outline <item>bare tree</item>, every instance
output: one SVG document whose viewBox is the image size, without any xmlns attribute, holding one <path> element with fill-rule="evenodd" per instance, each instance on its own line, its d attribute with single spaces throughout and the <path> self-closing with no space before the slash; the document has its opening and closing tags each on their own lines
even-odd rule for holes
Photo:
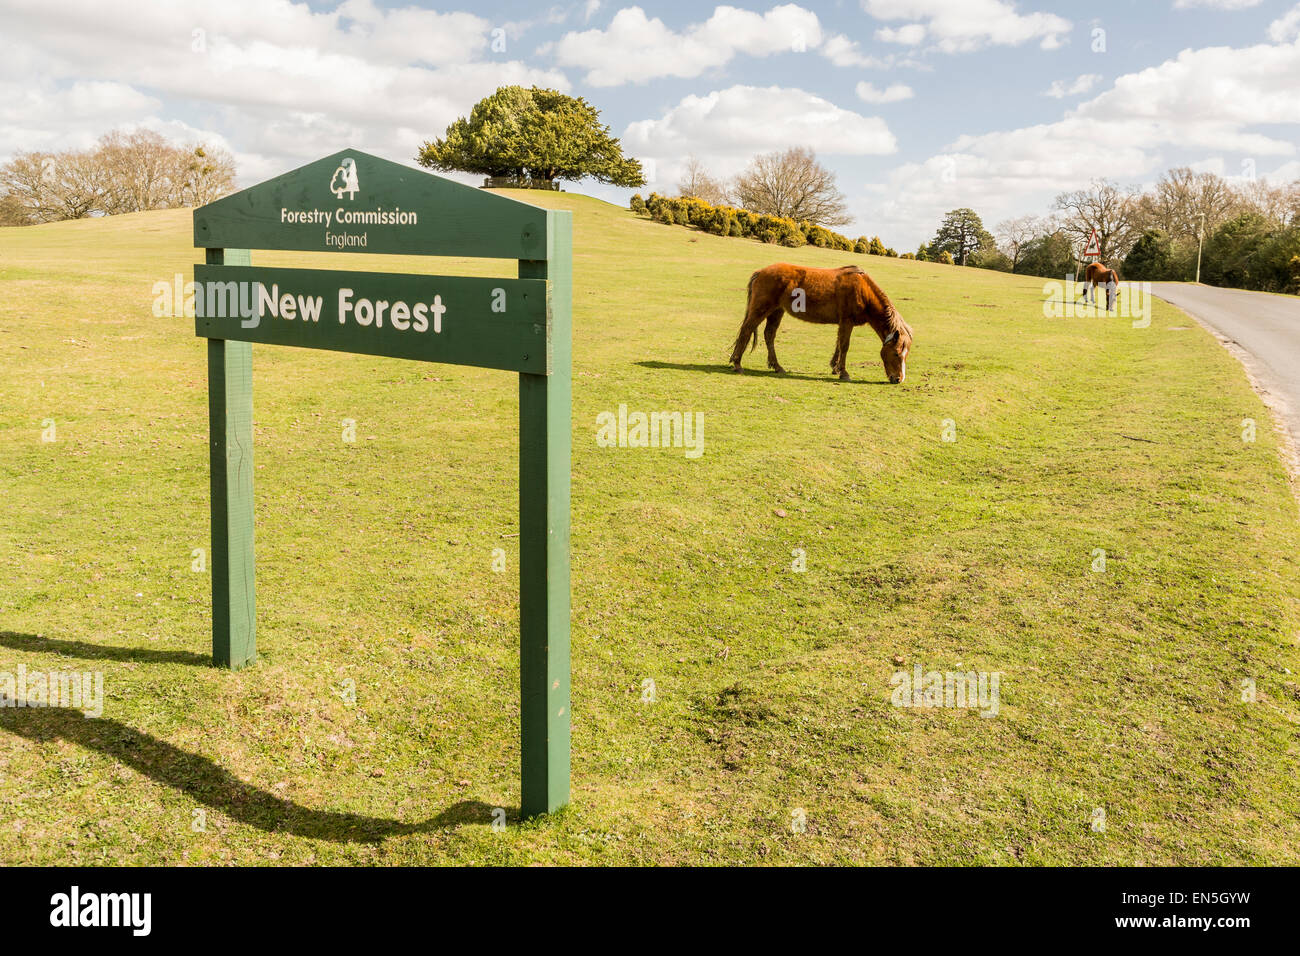
<svg viewBox="0 0 1300 956">
<path fill-rule="evenodd" d="M 206 204 L 234 190 L 236 179 L 236 169 L 234 157 L 226 150 L 199 144 L 191 144 L 175 152 L 171 177 L 173 185 L 172 204 L 180 206 L 197 206 Z"/>
<path fill-rule="evenodd" d="M 85 151 L 66 151 L 61 153 L 21 152 L 0 169 L 0 188 L 10 199 L 24 207 L 31 222 L 45 222 L 83 218 L 103 209 L 110 195 L 110 187 L 101 174 L 91 152 Z"/>
<path fill-rule="evenodd" d="M 834 174 L 817 162 L 814 152 L 806 148 L 796 147 L 783 151 L 757 156 L 737 179 L 735 186 L 736 198 L 743 207 L 757 213 L 809 221 L 826 227 L 846 224 L 850 221 L 843 196 L 836 187 Z"/>
<path fill-rule="evenodd" d="M 30 222 L 46 222 L 59 218 L 54 192 L 54 154 L 37 152 L 20 152 L 0 169 L 0 186 L 8 202 L 21 208 L 23 218 Z"/>
<path fill-rule="evenodd" d="M 20 226 L 32 224 L 36 221 L 31 214 L 30 210 L 16 197 L 10 193 L 2 193 L 0 197 L 0 227 Z"/>
<path fill-rule="evenodd" d="M 198 145 L 176 146 L 150 130 L 130 133 L 113 132 L 103 137 L 94 149 L 56 153 L 20 153 L 0 168 L 0 196 L 4 196 L 6 222 L 43 222 L 81 218 L 94 214 L 111 214 L 203 204 L 233 190 L 235 179 L 234 159 L 227 151 Z"/>
<path fill-rule="evenodd" d="M 159 134 L 150 130 L 137 130 L 128 134 L 120 131 L 114 131 L 102 137 L 94 154 L 109 189 L 103 211 L 109 214 L 137 212 L 170 206 L 173 187 L 171 177 L 176 149 Z"/>
<path fill-rule="evenodd" d="M 1061 229 L 1079 246 L 1086 245 L 1094 231 L 1098 234 L 1102 261 L 1124 257 L 1137 237 L 1137 208 L 1134 189 L 1125 189 L 1104 179 L 1095 181 L 1087 188 L 1059 194 L 1055 201 L 1055 207 L 1062 215 Z"/>
<path fill-rule="evenodd" d="M 714 205 L 727 205 L 730 201 L 727 188 L 722 182 L 712 177 L 698 158 L 691 154 L 687 160 L 685 172 L 678 184 L 679 194 L 684 197 L 697 198 Z"/>
<path fill-rule="evenodd" d="M 1300 210 L 1300 182 L 1272 186 L 1267 179 L 1262 178 L 1248 181 L 1236 189 L 1241 207 L 1256 211 L 1275 226 L 1284 228 L 1290 225 Z"/>
<path fill-rule="evenodd" d="M 1212 231 L 1238 211 L 1242 205 L 1242 197 L 1221 177 L 1209 172 L 1197 173 L 1189 167 L 1179 167 L 1166 172 L 1157 183 L 1153 191 L 1137 199 L 1134 212 L 1140 229 L 1160 229 L 1175 240 L 1195 240 L 1201 227 L 1203 213 L 1206 232 Z"/>
</svg>

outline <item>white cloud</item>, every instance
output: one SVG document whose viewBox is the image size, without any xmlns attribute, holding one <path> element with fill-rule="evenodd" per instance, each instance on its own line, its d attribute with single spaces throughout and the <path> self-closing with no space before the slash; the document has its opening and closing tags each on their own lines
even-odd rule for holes
<svg viewBox="0 0 1300 956">
<path fill-rule="evenodd" d="M 856 42 L 841 34 L 837 34 L 826 39 L 817 51 L 837 67 L 883 68 L 889 65 L 889 61 L 862 53 Z"/>
<path fill-rule="evenodd" d="M 898 143 L 882 118 L 862 116 L 803 90 L 775 87 L 735 86 L 701 96 L 689 95 L 658 118 L 630 123 L 621 139 L 628 153 L 654 161 L 658 189 L 672 186 L 680 174 L 683 161 L 690 153 L 699 157 L 714 175 L 726 177 L 740 171 L 755 154 L 802 145 L 817 153 L 864 156 L 893 154 Z"/>
<path fill-rule="evenodd" d="M 1024 14 L 1018 12 L 1015 4 L 1006 0 L 861 0 L 863 10 L 877 19 L 885 21 L 909 20 L 901 27 L 884 27 L 877 31 L 877 38 L 887 42 L 916 45 L 928 39 L 941 51 L 950 53 L 971 51 L 990 45 L 1019 45 L 1036 39 L 1043 49 L 1057 49 L 1072 27 L 1070 21 L 1054 14 L 1035 12 Z"/>
<path fill-rule="evenodd" d="M 897 102 L 909 99 L 914 96 L 914 91 L 908 86 L 904 84 L 893 84 L 882 90 L 877 88 L 871 82 L 863 81 L 857 84 L 855 88 L 856 95 L 865 102 L 875 104 L 885 104 Z"/>
<path fill-rule="evenodd" d="M 1103 78 L 1101 74 L 1084 74 L 1068 83 L 1060 80 L 1054 81 L 1045 93 L 1047 96 L 1059 99 L 1071 96 L 1083 95 L 1092 90 Z"/>
<path fill-rule="evenodd" d="M 0 159 L 22 149 L 81 145 L 116 126 L 166 127 L 160 102 L 183 101 L 204 111 L 191 117 L 239 144 L 240 178 L 246 183 L 349 144 L 410 163 L 419 145 L 500 85 L 514 83 L 569 89 L 566 77 L 556 70 L 538 70 L 489 50 L 491 22 L 469 13 L 438 13 L 410 7 L 382 9 L 370 0 L 346 0 L 330 10 L 314 11 L 305 3 L 286 0 L 134 0 L 129 18 L 98 0 L 6 0 L 5 29 L 0 38 L 0 88 L 5 109 L 0 125 Z M 105 109 L 88 116 L 61 108 L 92 77 L 104 86 L 94 96 L 107 99 Z"/>
<path fill-rule="evenodd" d="M 1205 7 L 1226 10 L 1236 10 L 1252 8 L 1259 5 L 1263 0 L 1175 0 L 1174 5 L 1175 9 L 1187 9 L 1201 7 Z"/>
<path fill-rule="evenodd" d="M 738 52 L 753 56 L 766 56 L 782 52 L 802 52 L 822 44 L 821 26 L 815 13 L 788 3 L 761 14 L 728 6 L 718 6 L 707 21 L 693 25 L 680 33 L 668 28 L 660 18 L 650 18 L 640 6 L 618 10 L 607 28 L 568 33 L 542 50 L 553 53 L 559 66 L 586 69 L 585 82 L 595 86 L 612 86 L 642 82 L 664 76 L 691 78 L 727 64 Z"/>
<path fill-rule="evenodd" d="M 1155 178 L 1169 163 L 1167 154 L 1175 150 L 1209 150 L 1253 158 L 1276 157 L 1287 162 L 1298 153 L 1293 137 L 1275 137 L 1259 129 L 1300 124 L 1300 100 L 1291 93 L 1300 86 L 1300 44 L 1233 48 L 1217 47 L 1186 51 L 1156 66 L 1119 77 L 1112 87 L 1054 122 L 957 138 L 941 154 L 894 169 L 886 184 L 870 191 L 873 222 L 894 242 L 918 243 L 946 208 L 971 205 L 989 222 L 1028 211 L 1045 211 L 1056 193 L 1105 177 L 1127 184 Z"/>
<path fill-rule="evenodd" d="M 1287 13 L 1271 23 L 1268 29 L 1268 35 L 1271 40 L 1281 43 L 1297 39 L 1300 35 L 1300 4 Z"/>
<path fill-rule="evenodd" d="M 876 31 L 876 38 L 884 42 L 913 46 L 918 45 L 923 42 L 926 36 L 926 27 L 921 24 L 910 24 L 896 28 L 882 28 Z"/>
</svg>

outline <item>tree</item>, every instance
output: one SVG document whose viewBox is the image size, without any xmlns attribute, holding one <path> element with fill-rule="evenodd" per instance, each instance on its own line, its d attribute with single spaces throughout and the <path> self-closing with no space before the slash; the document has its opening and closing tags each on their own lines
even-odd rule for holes
<svg viewBox="0 0 1300 956">
<path fill-rule="evenodd" d="M 199 144 L 175 145 L 152 131 L 142 130 L 129 133 L 115 131 L 105 135 L 93 149 L 55 153 L 20 153 L 0 168 L 0 192 L 8 208 L 4 220 L 31 223 L 83 218 L 94 214 L 111 214 L 205 204 L 233 190 L 235 181 L 235 161 L 228 152 Z"/>
<path fill-rule="evenodd" d="M 999 248 L 1011 263 L 1011 271 L 1015 272 L 1025 248 L 1030 241 L 1052 230 L 1038 217 L 1028 215 L 999 222 L 996 231 Z"/>
<path fill-rule="evenodd" d="M 1296 292 L 1294 264 L 1300 255 L 1300 226 L 1275 230 L 1259 251 L 1255 271 L 1255 288 L 1271 292 Z"/>
<path fill-rule="evenodd" d="M 729 205 L 729 196 L 725 185 L 708 174 L 702 162 L 692 154 L 687 161 L 685 173 L 679 181 L 678 190 L 682 197 L 697 198 L 712 205 Z"/>
<path fill-rule="evenodd" d="M 1240 214 L 1224 223 L 1205 240 L 1203 277 L 1207 284 L 1240 288 L 1260 288 L 1261 263 L 1257 261 L 1261 252 L 1272 237 L 1269 221 L 1263 216 L 1253 211 Z"/>
<path fill-rule="evenodd" d="M 234 190 L 236 179 L 236 169 L 234 157 L 226 150 L 199 144 L 190 144 L 173 157 L 172 175 L 174 206 L 197 206 L 204 205 Z"/>
<path fill-rule="evenodd" d="M 1236 191 L 1243 211 L 1254 209 L 1276 226 L 1283 227 L 1290 226 L 1300 210 L 1300 181 L 1273 187 L 1264 177 L 1246 182 Z"/>
<path fill-rule="evenodd" d="M 233 190 L 235 183 L 235 165 L 233 157 L 226 150 L 199 144 L 177 145 L 151 130 L 137 130 L 130 133 L 114 131 L 102 137 L 92 155 L 109 187 L 103 210 L 107 215 L 156 209 L 203 205 Z"/>
<path fill-rule="evenodd" d="M 1212 173 L 1197 173 L 1189 167 L 1179 167 L 1166 172 L 1157 183 L 1153 191 L 1136 199 L 1133 210 L 1134 226 L 1139 230 L 1157 229 L 1168 235 L 1173 242 L 1197 240 L 1204 214 L 1205 229 L 1209 233 L 1241 209 L 1243 199 L 1224 179 Z"/>
<path fill-rule="evenodd" d="M 175 171 L 175 148 L 157 132 L 142 129 L 128 133 L 113 131 L 101 137 L 94 155 L 108 190 L 102 210 L 108 214 L 128 213 L 167 207 L 173 191 L 172 175 Z"/>
<path fill-rule="evenodd" d="M 987 232 L 978 214 L 968 208 L 960 208 L 949 211 L 945 216 L 929 248 L 931 258 L 939 257 L 943 252 L 948 252 L 958 264 L 965 265 L 971 253 L 984 246 L 993 244 L 993 237 Z"/>
<path fill-rule="evenodd" d="M 988 244 L 977 249 L 970 254 L 967 264 L 971 267 L 1012 273 L 1014 270 L 1014 265 L 1011 258 L 993 244 Z"/>
<path fill-rule="evenodd" d="M 417 158 L 422 166 L 444 171 L 457 170 L 494 177 L 509 177 L 521 183 L 589 179 L 618 186 L 637 187 L 646 184 L 639 160 L 623 157 L 620 143 L 599 120 L 599 112 L 582 98 L 574 98 L 549 89 L 506 86 L 475 104 L 468 118 L 458 118 L 447 129 L 444 137 L 424 144 Z"/>
<path fill-rule="evenodd" d="M 1180 278 L 1173 274 L 1173 258 L 1171 240 L 1164 231 L 1157 229 L 1147 229 L 1137 241 L 1124 261 L 1124 274 L 1127 279 L 1138 281 L 1160 281 Z"/>
<path fill-rule="evenodd" d="M 28 217 L 36 223 L 85 218 L 95 212 L 105 212 L 112 205 L 112 185 L 90 151 L 68 151 L 57 153 L 20 152 L 0 169 L 0 189 L 27 210 Z"/>
<path fill-rule="evenodd" d="M 814 152 L 802 146 L 755 157 L 749 166 L 735 181 L 735 194 L 740 205 L 756 213 L 801 221 L 805 220 L 826 227 L 846 224 L 849 220 L 843 195 L 837 190 L 834 174 L 817 162 Z"/>
<path fill-rule="evenodd" d="M 1059 194 L 1055 201 L 1055 208 L 1063 214 L 1062 228 L 1081 250 L 1085 247 L 1094 231 L 1098 234 L 1102 262 L 1122 258 L 1128 251 L 1136 237 L 1136 205 L 1132 190 L 1126 190 L 1106 180 L 1096 180 L 1087 188 Z"/>
<path fill-rule="evenodd" d="M 1074 252 L 1070 239 L 1060 228 L 1050 233 L 1036 238 L 1027 243 L 1016 271 L 1021 274 L 1057 279 L 1074 275 L 1076 266 Z"/>
<path fill-rule="evenodd" d="M 29 225 L 35 222 L 26 206 L 15 196 L 9 193 L 5 193 L 0 196 L 0 227 Z"/>
</svg>

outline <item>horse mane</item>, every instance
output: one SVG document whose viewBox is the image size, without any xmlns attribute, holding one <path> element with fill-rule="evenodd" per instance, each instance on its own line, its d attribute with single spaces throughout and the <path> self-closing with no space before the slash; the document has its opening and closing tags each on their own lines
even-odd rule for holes
<svg viewBox="0 0 1300 956">
<path fill-rule="evenodd" d="M 881 337 L 887 339 L 891 331 L 912 338 L 912 330 L 899 313 L 887 294 L 866 272 L 855 265 L 843 267 L 840 271 L 846 273 L 861 275 L 869 288 L 879 299 L 884 307 L 884 317 L 887 330 Z"/>
</svg>

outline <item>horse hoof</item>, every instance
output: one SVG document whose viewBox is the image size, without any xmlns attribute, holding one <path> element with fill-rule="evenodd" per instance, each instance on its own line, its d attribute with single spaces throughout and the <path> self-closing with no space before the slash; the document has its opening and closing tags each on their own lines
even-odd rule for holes
<svg viewBox="0 0 1300 956">
<path fill-rule="evenodd" d="M 839 375 L 839 381 L 850 381 L 850 376 L 846 371 L 842 371 Z"/>
<path fill-rule="evenodd" d="M 786 370 L 782 367 L 778 365 L 772 369 L 775 374 L 786 374 Z"/>
<path fill-rule="evenodd" d="M 739 373 L 743 370 L 740 365 L 734 365 L 731 370 L 735 373 Z"/>
</svg>

